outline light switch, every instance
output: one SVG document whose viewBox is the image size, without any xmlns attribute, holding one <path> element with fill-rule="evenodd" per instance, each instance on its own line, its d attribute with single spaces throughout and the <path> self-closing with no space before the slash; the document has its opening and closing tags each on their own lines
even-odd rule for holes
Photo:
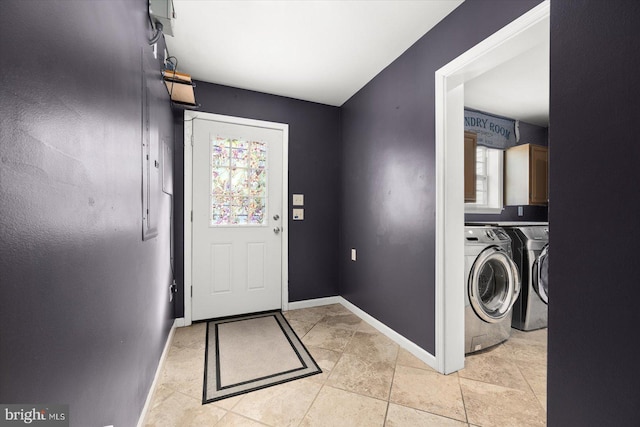
<svg viewBox="0 0 640 427">
<path fill-rule="evenodd" d="M 304 209 L 293 209 L 293 220 L 304 220 Z"/>
<path fill-rule="evenodd" d="M 304 204 L 304 195 L 302 194 L 293 194 L 293 205 L 296 206 L 303 206 Z"/>
<path fill-rule="evenodd" d="M 351 250 L 351 259 L 352 261 L 356 261 L 356 250 L 357 249 L 353 248 Z"/>
</svg>

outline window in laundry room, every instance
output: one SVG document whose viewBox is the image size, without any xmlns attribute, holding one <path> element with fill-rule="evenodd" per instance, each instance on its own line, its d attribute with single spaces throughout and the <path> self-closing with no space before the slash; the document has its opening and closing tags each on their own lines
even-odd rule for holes
<svg viewBox="0 0 640 427">
<path fill-rule="evenodd" d="M 477 146 L 476 151 L 476 199 L 475 203 L 465 203 L 465 212 L 470 213 L 501 213 L 503 206 L 503 150 L 490 148 L 482 146 Z"/>
</svg>

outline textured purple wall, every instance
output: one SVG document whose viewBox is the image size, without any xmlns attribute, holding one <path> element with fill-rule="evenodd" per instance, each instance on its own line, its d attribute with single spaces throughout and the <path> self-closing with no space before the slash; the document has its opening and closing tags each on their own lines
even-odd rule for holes
<svg viewBox="0 0 640 427">
<path fill-rule="evenodd" d="M 521 144 L 531 143 L 539 145 L 548 146 L 548 142 L 549 136 L 548 127 L 544 127 L 520 121 L 519 126 L 520 139 L 518 143 Z"/>
<path fill-rule="evenodd" d="M 549 211 L 553 252 L 549 267 L 550 283 L 548 377 L 548 425 L 552 427 L 579 426 L 638 426 L 640 421 L 640 366 L 636 349 L 640 322 L 640 294 L 638 262 L 638 244 L 640 240 L 639 203 L 640 145 L 635 137 L 640 111 L 640 4 L 636 1 L 555 1 L 551 2 L 550 158 L 551 204 Z"/>
<path fill-rule="evenodd" d="M 338 295 L 338 283 L 337 253 L 339 224 L 340 162 L 340 108 L 204 82 L 196 82 L 196 100 L 201 106 L 199 111 L 289 124 L 289 204 L 294 193 L 303 193 L 305 197 L 305 220 L 292 222 L 291 208 L 289 214 L 289 301 L 296 301 Z M 183 187 L 183 152 L 175 151 L 176 187 Z M 180 291 L 176 303 L 176 317 L 183 316 L 183 286 L 180 282 Z M 181 242 L 185 236 L 182 222 L 176 225 L 176 242 Z M 177 244 L 176 260 L 179 272 L 183 269 L 184 257 Z M 183 212 L 184 196 L 176 194 L 176 212 Z M 176 139 L 182 141 L 183 125 L 179 117 L 176 126 Z M 178 274 L 181 282 L 183 276 Z"/>
<path fill-rule="evenodd" d="M 341 280 L 340 295 L 431 353 L 435 353 L 435 159 L 435 71 L 536 5 L 540 1 L 473 1 L 467 0 L 342 106 L 343 152 L 340 263 Z M 358 250 L 358 262 L 349 261 L 350 247 Z"/>
<path fill-rule="evenodd" d="M 0 313 L 0 403 L 69 403 L 71 426 L 134 426 L 140 414 L 171 325 L 168 286 L 170 282 L 169 247 L 170 198 L 158 191 L 158 237 L 142 242 L 141 166 L 142 52 L 144 48 L 153 129 L 170 144 L 174 141 L 169 101 L 147 41 L 151 34 L 147 13 L 147 1 L 4 1 L 0 13 L 0 50 L 3 60 L 0 89 L 0 283 L 3 298 Z"/>
</svg>

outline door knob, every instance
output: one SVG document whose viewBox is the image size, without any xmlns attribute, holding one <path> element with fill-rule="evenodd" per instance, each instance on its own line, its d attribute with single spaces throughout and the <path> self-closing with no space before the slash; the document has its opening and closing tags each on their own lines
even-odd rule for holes
<svg viewBox="0 0 640 427">
<path fill-rule="evenodd" d="M 278 220 L 280 218 L 278 214 L 275 214 L 273 217 L 274 220 Z"/>
<path fill-rule="evenodd" d="M 273 230 L 275 234 L 278 234 L 280 232 L 280 228 L 279 227 L 275 227 Z"/>
</svg>

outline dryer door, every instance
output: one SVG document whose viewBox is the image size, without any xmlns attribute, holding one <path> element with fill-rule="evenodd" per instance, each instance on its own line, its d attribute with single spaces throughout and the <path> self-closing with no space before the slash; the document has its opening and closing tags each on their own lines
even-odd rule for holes
<svg viewBox="0 0 640 427">
<path fill-rule="evenodd" d="M 479 254 L 473 265 L 469 277 L 469 297 L 471 305 L 478 316 L 483 320 L 490 323 L 495 323 L 506 317 L 520 292 L 520 279 L 517 267 L 508 253 L 499 247 L 489 247 Z"/>
<path fill-rule="evenodd" d="M 545 304 L 548 304 L 548 256 L 549 244 L 545 245 L 537 259 L 534 266 L 534 271 L 532 271 L 534 288 L 537 293 Z"/>
</svg>

